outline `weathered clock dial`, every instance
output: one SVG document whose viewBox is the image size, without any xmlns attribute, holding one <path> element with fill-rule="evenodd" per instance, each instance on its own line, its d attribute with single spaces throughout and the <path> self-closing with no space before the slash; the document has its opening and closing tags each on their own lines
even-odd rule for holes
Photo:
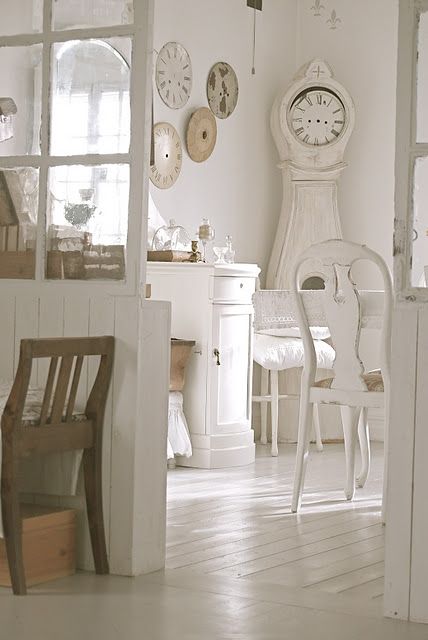
<svg viewBox="0 0 428 640">
<path fill-rule="evenodd" d="M 295 97 L 290 106 L 288 115 L 290 130 L 299 141 L 310 146 L 322 146 L 332 144 L 340 137 L 345 125 L 346 114 L 344 104 L 337 94 L 325 87 L 313 86 L 302 91 Z"/>
<path fill-rule="evenodd" d="M 176 42 L 167 42 L 161 49 L 157 57 L 155 74 L 156 80 L 156 85 L 160 96 L 164 103 L 171 108 L 176 109 L 183 107 L 189 99 L 192 85 L 192 67 L 190 57 L 185 48 L 180 44 Z"/>
<path fill-rule="evenodd" d="M 150 169 L 150 179 L 155 186 L 162 189 L 166 189 L 172 186 L 175 182 L 180 174 L 182 162 L 182 145 L 179 135 L 174 127 L 170 123 L 162 122 L 154 125 L 153 131 L 154 145 L 154 163 Z"/>
</svg>

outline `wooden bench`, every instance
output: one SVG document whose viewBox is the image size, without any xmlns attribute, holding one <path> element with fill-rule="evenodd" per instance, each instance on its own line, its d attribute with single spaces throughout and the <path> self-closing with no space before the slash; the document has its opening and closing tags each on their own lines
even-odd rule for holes
<svg viewBox="0 0 428 640">
<path fill-rule="evenodd" d="M 12 387 L 1 418 L 2 444 L 1 487 L 1 503 L 5 543 L 13 592 L 21 595 L 27 593 L 22 548 L 22 518 L 20 509 L 18 481 L 20 460 L 35 455 L 83 449 L 83 464 L 85 491 L 91 541 L 96 573 L 103 574 L 109 573 L 103 517 L 101 464 L 102 456 L 102 435 L 105 406 L 111 377 L 114 351 L 114 339 L 111 335 L 101 337 L 30 339 L 21 339 L 19 363 Z M 30 421 L 26 420 L 24 410 L 28 393 L 33 362 L 42 358 L 49 358 L 50 362 L 38 418 Z M 75 417 L 74 409 L 83 363 L 90 356 L 100 356 L 98 369 L 83 412 Z"/>
</svg>

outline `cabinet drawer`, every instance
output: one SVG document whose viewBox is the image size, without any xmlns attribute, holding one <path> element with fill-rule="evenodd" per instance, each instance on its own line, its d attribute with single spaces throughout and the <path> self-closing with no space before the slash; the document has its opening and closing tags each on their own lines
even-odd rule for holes
<svg viewBox="0 0 428 640">
<path fill-rule="evenodd" d="M 218 276 L 213 278 L 213 286 L 212 288 L 213 294 L 212 298 L 214 303 L 235 303 L 250 304 L 252 296 L 255 290 L 255 278 L 247 277 Z"/>
</svg>

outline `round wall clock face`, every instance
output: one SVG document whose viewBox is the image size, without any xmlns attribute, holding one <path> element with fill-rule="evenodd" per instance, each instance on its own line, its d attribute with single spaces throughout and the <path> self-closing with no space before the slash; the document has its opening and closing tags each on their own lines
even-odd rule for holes
<svg viewBox="0 0 428 640">
<path fill-rule="evenodd" d="M 218 62 L 212 68 L 209 73 L 207 84 L 207 95 L 209 106 L 216 117 L 223 119 L 229 117 L 234 110 L 236 106 L 238 98 L 238 82 L 236 74 L 232 67 L 228 63 L 222 62 Z"/>
<path fill-rule="evenodd" d="M 189 54 L 183 46 L 175 42 L 168 42 L 162 48 L 157 56 L 155 76 L 156 78 L 156 85 L 160 96 L 164 103 L 171 108 L 176 109 L 183 107 L 187 102 L 190 95 L 192 84 L 192 68 Z"/>
<path fill-rule="evenodd" d="M 154 147 L 154 163 L 151 167 L 150 179 L 156 187 L 163 189 L 171 187 L 175 182 L 180 174 L 182 162 L 182 146 L 180 138 L 175 128 L 170 123 L 162 122 L 154 125 L 153 129 Z"/>
<path fill-rule="evenodd" d="M 212 112 L 207 107 L 203 107 L 196 110 L 192 115 L 189 121 L 186 134 L 186 142 L 189 155 L 194 162 L 202 162 L 208 159 L 212 152 L 216 143 L 217 131 L 217 127 L 215 118 Z"/>
<path fill-rule="evenodd" d="M 334 143 L 344 131 L 346 116 L 344 104 L 337 94 L 326 87 L 312 86 L 299 93 L 293 100 L 289 108 L 287 116 L 289 126 L 294 135 L 300 142 L 309 146 L 324 146 Z"/>
</svg>

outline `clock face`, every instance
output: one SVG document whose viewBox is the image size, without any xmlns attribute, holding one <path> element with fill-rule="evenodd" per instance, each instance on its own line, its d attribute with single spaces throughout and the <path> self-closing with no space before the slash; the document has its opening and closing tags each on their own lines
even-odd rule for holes
<svg viewBox="0 0 428 640">
<path fill-rule="evenodd" d="M 346 120 L 346 112 L 343 102 L 336 93 L 324 87 L 314 86 L 306 89 L 298 94 L 292 102 L 288 112 L 288 123 L 295 137 L 301 142 L 309 146 L 324 146 L 334 143 L 343 133 Z"/>
<path fill-rule="evenodd" d="M 182 162 L 182 146 L 180 138 L 175 128 L 171 124 L 164 122 L 154 124 L 153 131 L 154 153 L 154 163 L 150 169 L 150 178 L 153 184 L 157 187 L 163 189 L 171 187 L 175 182 L 180 174 Z"/>
<path fill-rule="evenodd" d="M 160 96 L 164 103 L 171 108 L 176 109 L 183 107 L 187 102 L 190 95 L 192 84 L 192 68 L 189 54 L 183 46 L 175 42 L 168 42 L 163 46 L 158 55 L 156 63 L 156 85 Z"/>
<path fill-rule="evenodd" d="M 217 118 L 224 119 L 230 116 L 234 110 L 237 103 L 239 90 L 237 77 L 235 72 L 229 64 L 224 62 L 218 62 L 210 70 L 207 83 L 207 97 L 210 109 Z"/>
</svg>

